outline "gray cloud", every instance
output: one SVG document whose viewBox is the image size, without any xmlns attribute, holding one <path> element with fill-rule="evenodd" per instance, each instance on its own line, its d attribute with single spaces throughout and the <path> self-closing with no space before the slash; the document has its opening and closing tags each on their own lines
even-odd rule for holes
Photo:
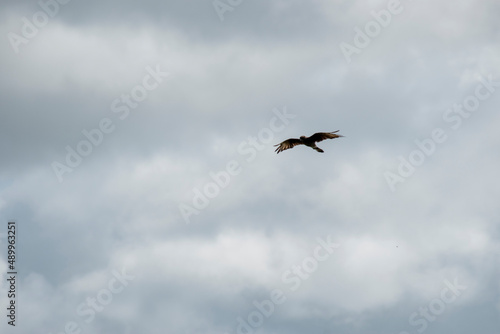
<svg viewBox="0 0 500 334">
<path fill-rule="evenodd" d="M 425 325 L 424 333 L 494 333 L 500 302 L 498 279 L 499 230 L 498 225 L 498 112 L 499 91 L 495 91 L 457 125 L 443 117 L 454 104 L 462 104 L 490 74 L 499 82 L 497 2 L 400 2 L 404 9 L 347 63 L 339 45 L 343 42 L 355 45 L 355 27 L 362 29 L 375 17 L 369 12 L 388 9 L 388 2 L 268 1 L 242 1 L 220 19 L 211 1 L 81 2 L 73 0 L 66 4 L 15 53 L 7 34 L 22 34 L 23 16 L 30 20 L 42 9 L 38 2 L 9 2 L 2 4 L 0 102 L 2 117 L 0 124 L 0 220 L 17 219 L 19 226 L 19 322 L 15 329 L 2 322 L 2 333 L 58 333 L 74 325 L 84 333 L 176 333 L 203 334 L 238 333 L 241 325 L 263 303 L 278 288 L 287 296 L 252 332 L 269 333 L 417 333 Z M 401 157 L 407 160 L 438 127 L 447 137 L 392 191 L 383 173 L 398 173 Z M 302 146 L 276 155 L 272 145 L 290 137 L 340 129 L 345 138 L 319 143 L 326 153 L 322 155 Z M 468 287 L 430 321 L 419 314 L 421 307 L 438 307 L 447 281 L 457 281 Z M 73 167 L 66 160 L 68 146 L 78 153 L 89 139 L 82 132 L 98 129 L 103 135 Z M 279 109 L 296 115 L 267 141 L 262 135 Z M 313 260 L 318 238 L 328 238 L 341 245 L 325 261 Z M 186 225 L 178 205 L 196 206 L 193 201 L 198 189 L 209 203 L 191 216 Z M 230 161 L 237 161 L 240 171 L 223 186 L 215 184 L 212 174 L 225 172 Z M 123 270 L 134 276 L 121 290 L 110 282 Z M 170 73 L 154 89 L 148 68 Z M 54 170 L 53 162 L 69 165 L 60 182 Z M 104 134 L 101 121 L 108 118 L 114 129 Z M 219 194 L 209 197 L 204 190 L 210 182 Z M 0 302 L 8 303 L 6 286 L 1 285 Z M 0 248 L 5 249 L 5 226 L 0 232 Z M 3 255 L 0 267 L 5 274 L 7 266 Z M 304 271 L 316 261 L 317 269 Z M 95 309 L 89 303 L 89 298 L 95 298 Z"/>
</svg>

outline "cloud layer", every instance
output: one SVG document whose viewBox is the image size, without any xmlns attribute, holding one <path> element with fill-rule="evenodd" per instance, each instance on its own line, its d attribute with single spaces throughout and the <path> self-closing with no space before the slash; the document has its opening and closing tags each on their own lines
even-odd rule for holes
<svg viewBox="0 0 500 334">
<path fill-rule="evenodd" d="M 494 333 L 500 329 L 499 251 L 498 169 L 500 80 L 498 3 L 494 1 L 423 2 L 407 1 L 205 1 L 187 2 L 151 1 L 49 1 L 1 4 L 0 87 L 0 153 L 3 161 L 0 170 L 0 249 L 6 254 L 7 220 L 18 221 L 18 316 L 16 329 L 2 321 L 2 333 L 176 333 L 189 334 L 260 333 Z M 339 129 L 344 138 L 319 143 L 323 155 L 303 146 L 275 155 L 273 145 L 284 139 Z M 437 128 L 447 138 L 426 152 L 418 143 L 429 142 Z M 399 9 L 385 26 L 377 19 L 395 5 Z M 339 246 L 332 253 L 316 248 L 328 239 Z M 490 94 L 473 106 L 478 87 Z M 0 304 L 8 305 L 6 283 L 0 290 Z M 0 261 L 1 273 L 7 273 L 6 255 Z M 357 49 L 347 57 L 341 45 Z M 190 207 L 188 222 L 182 208 Z M 277 113 L 292 115 L 286 119 L 278 118 Z"/>
</svg>

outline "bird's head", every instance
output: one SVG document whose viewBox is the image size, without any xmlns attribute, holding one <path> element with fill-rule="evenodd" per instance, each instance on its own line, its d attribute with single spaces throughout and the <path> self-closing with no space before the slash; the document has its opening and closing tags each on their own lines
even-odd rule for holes
<svg viewBox="0 0 500 334">
<path fill-rule="evenodd" d="M 302 140 L 306 139 L 306 136 L 300 136 L 299 138 Z"/>
</svg>

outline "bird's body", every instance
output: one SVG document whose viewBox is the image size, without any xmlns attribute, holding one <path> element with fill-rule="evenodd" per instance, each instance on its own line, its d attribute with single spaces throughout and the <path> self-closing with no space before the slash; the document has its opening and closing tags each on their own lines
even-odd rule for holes
<svg viewBox="0 0 500 334">
<path fill-rule="evenodd" d="M 285 150 L 292 148 L 297 145 L 305 145 L 310 147 L 321 153 L 325 152 L 320 148 L 316 146 L 316 142 L 318 142 L 327 139 L 331 139 L 338 138 L 344 136 L 336 134 L 339 130 L 332 132 L 320 132 L 316 133 L 309 137 L 303 136 L 299 138 L 291 138 L 286 140 L 279 144 L 274 146 L 278 146 L 275 151 L 279 153 Z"/>
</svg>

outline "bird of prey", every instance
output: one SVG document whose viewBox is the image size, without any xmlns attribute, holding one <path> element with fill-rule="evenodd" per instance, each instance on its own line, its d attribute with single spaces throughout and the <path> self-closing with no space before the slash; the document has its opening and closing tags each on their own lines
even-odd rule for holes
<svg viewBox="0 0 500 334">
<path fill-rule="evenodd" d="M 292 148 L 297 145 L 304 145 L 308 146 L 321 153 L 325 152 L 320 148 L 316 146 L 316 142 L 319 142 L 326 139 L 331 139 L 338 138 L 344 136 L 336 134 L 339 130 L 332 132 L 320 132 L 316 133 L 309 137 L 301 136 L 299 139 L 295 138 L 291 138 L 286 140 L 281 143 L 273 146 L 278 146 L 275 151 L 275 152 L 279 153 L 285 150 Z"/>
</svg>

